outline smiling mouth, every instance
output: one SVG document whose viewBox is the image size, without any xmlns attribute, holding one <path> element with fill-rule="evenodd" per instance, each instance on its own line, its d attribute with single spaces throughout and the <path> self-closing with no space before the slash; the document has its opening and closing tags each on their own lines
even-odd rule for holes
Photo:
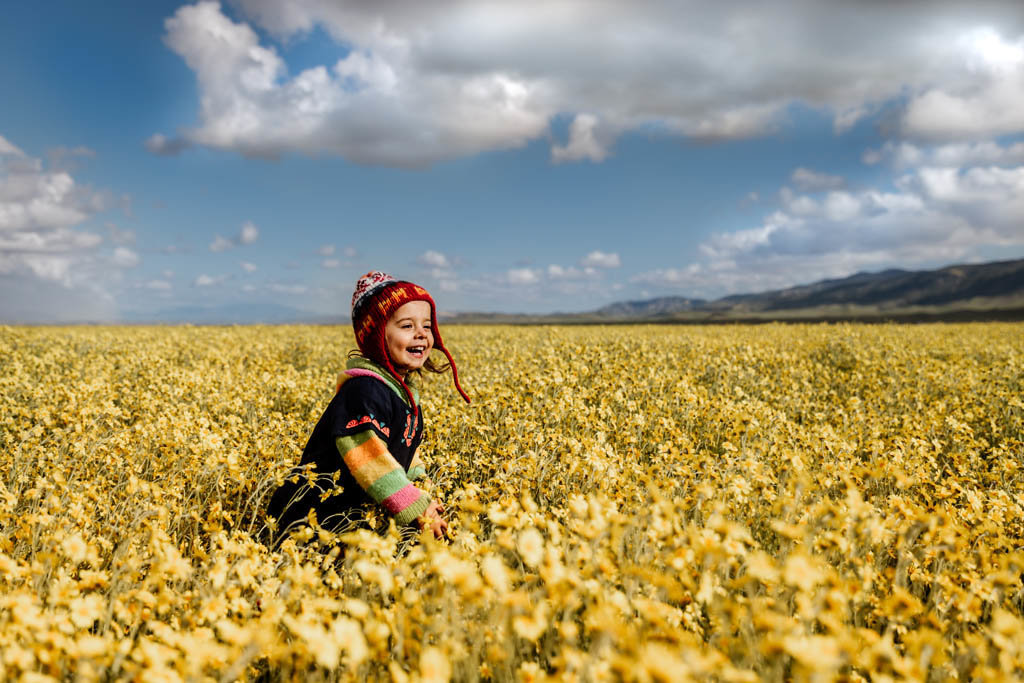
<svg viewBox="0 0 1024 683">
<path fill-rule="evenodd" d="M 411 355 L 416 356 L 420 356 L 424 354 L 426 347 L 422 346 L 415 346 L 413 347 L 408 347 L 407 352 Z"/>
</svg>

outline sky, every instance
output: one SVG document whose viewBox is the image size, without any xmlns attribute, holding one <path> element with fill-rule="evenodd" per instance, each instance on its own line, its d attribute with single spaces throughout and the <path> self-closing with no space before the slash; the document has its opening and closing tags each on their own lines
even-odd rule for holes
<svg viewBox="0 0 1024 683">
<path fill-rule="evenodd" d="M 343 2 L 339 0 L 113 1 L 42 1 L 7 4 L 0 19 L 0 322 L 128 321 L 199 312 L 280 306 L 318 316 L 347 316 L 356 279 L 372 269 L 427 286 L 442 311 L 587 312 L 616 301 L 678 296 L 713 299 L 895 267 L 910 269 L 1024 257 L 1024 6 L 1019 1 L 775 0 L 768 2 L 681 0 L 483 0 Z"/>
</svg>

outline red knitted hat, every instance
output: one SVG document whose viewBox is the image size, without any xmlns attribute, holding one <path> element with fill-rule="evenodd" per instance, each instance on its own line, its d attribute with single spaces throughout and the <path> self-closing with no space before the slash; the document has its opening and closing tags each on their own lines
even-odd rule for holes
<svg viewBox="0 0 1024 683">
<path fill-rule="evenodd" d="M 437 321 L 435 302 L 425 289 L 410 282 L 397 280 L 382 271 L 371 271 L 358 279 L 352 301 L 351 316 L 357 345 L 363 355 L 385 367 L 405 390 L 411 405 L 416 406 L 411 390 L 395 369 L 387 349 L 385 327 L 392 314 L 404 304 L 413 301 L 426 301 L 430 306 L 434 348 L 442 351 L 450 364 L 456 389 L 467 403 L 471 400 L 460 386 L 455 361 L 443 343 Z"/>
</svg>

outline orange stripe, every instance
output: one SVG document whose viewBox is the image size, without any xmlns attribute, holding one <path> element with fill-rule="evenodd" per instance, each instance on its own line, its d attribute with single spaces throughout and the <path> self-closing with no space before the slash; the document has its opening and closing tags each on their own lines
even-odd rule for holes
<svg viewBox="0 0 1024 683">
<path fill-rule="evenodd" d="M 346 464 L 351 470 L 355 470 L 361 467 L 366 463 L 382 455 L 391 457 L 386 444 L 373 432 L 369 439 L 359 446 L 350 450 L 343 456 Z"/>
<path fill-rule="evenodd" d="M 359 468 L 351 468 L 353 476 L 363 489 L 367 489 L 384 476 L 396 471 L 401 473 L 404 477 L 404 472 L 395 460 L 389 457 L 380 457 L 369 461 Z"/>
</svg>

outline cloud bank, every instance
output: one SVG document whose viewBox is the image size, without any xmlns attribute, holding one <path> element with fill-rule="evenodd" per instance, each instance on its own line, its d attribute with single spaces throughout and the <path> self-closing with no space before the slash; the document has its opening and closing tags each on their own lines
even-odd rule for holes
<svg viewBox="0 0 1024 683">
<path fill-rule="evenodd" d="M 827 183 L 805 183 L 805 193 L 784 186 L 779 194 L 780 207 L 754 228 L 716 234 L 699 246 L 702 260 L 676 268 L 654 269 L 631 276 L 633 284 L 679 290 L 702 296 L 780 288 L 883 266 L 924 267 L 977 259 L 980 253 L 1017 253 L 1024 245 L 1024 166 L 958 165 L 966 161 L 1012 160 L 1019 152 L 1017 145 L 1001 147 L 993 143 L 980 146 L 945 146 L 924 150 L 913 147 L 892 148 L 890 156 L 893 163 L 904 165 L 909 157 L 920 164 L 897 178 L 893 191 L 828 189 L 847 185 L 838 177 Z M 792 180 L 823 177 L 804 168 Z M 938 161 L 959 162 L 952 165 L 939 165 Z"/>
<path fill-rule="evenodd" d="M 110 254 L 103 255 L 96 249 L 104 240 L 100 234 L 77 228 L 88 218 L 108 208 L 109 200 L 106 194 L 79 185 L 68 171 L 48 167 L 42 160 L 27 155 L 12 142 L 0 135 L 0 288 L 4 294 L 0 299 L 0 319 L 25 322 L 47 322 L 57 320 L 102 320 L 111 318 L 114 311 L 113 299 L 100 284 L 100 273 L 135 267 L 139 261 L 138 253 L 127 247 L 118 247 Z M 57 159 L 66 155 L 58 150 Z"/>
<path fill-rule="evenodd" d="M 172 137 L 156 132 L 146 143 L 155 154 L 174 154 L 193 144 L 264 157 L 293 153 L 337 155 L 359 163 L 414 167 L 489 150 L 512 149 L 552 135 L 552 120 L 569 116 L 568 140 L 551 140 L 553 162 L 602 161 L 609 156 L 617 136 L 628 130 L 651 130 L 703 140 L 733 139 L 766 134 L 786 124 L 791 106 L 798 104 L 831 113 L 837 133 L 846 130 L 888 103 L 903 98 L 897 126 L 903 136 L 931 140 L 971 140 L 1024 131 L 1024 17 L 1017 2 L 827 2 L 735 3 L 551 0 L 541 6 L 516 0 L 340 3 L 329 0 L 237 0 L 234 20 L 219 3 L 206 1 L 180 8 L 166 23 L 166 43 L 195 73 L 200 91 L 199 124 Z M 320 27 L 336 42 L 341 59 L 293 73 L 273 43 L 256 32 L 261 28 L 283 44 L 300 39 Z"/>
</svg>

